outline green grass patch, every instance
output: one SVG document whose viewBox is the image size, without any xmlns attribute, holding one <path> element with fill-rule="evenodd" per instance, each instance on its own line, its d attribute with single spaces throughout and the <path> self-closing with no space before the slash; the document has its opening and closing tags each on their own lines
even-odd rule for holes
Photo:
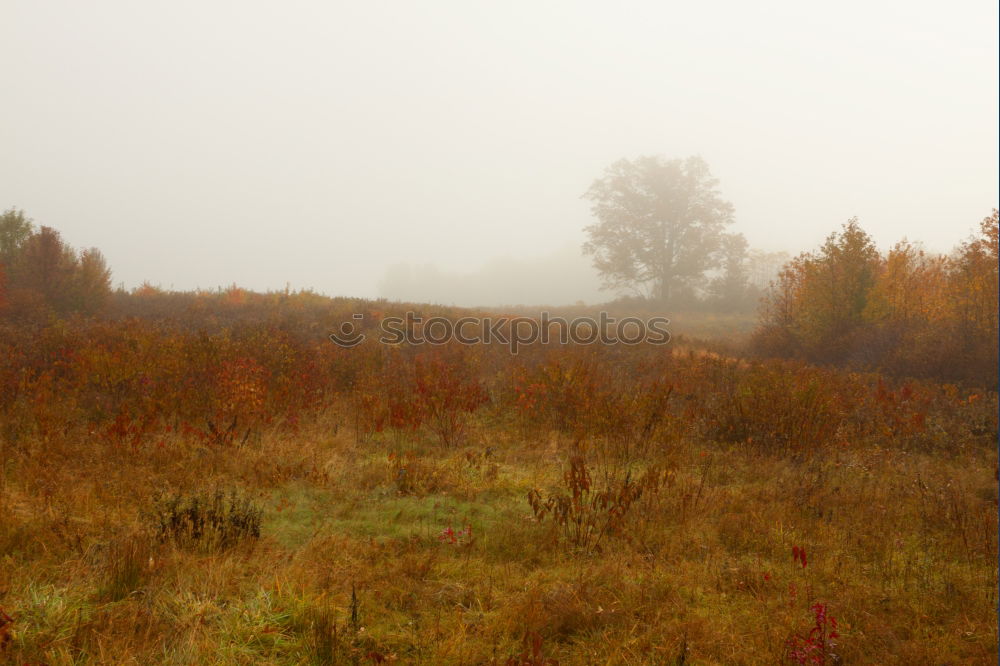
<svg viewBox="0 0 1000 666">
<path fill-rule="evenodd" d="M 263 532 L 288 549 L 298 548 L 317 534 L 340 534 L 381 540 L 421 538 L 436 539 L 444 529 L 451 527 L 457 530 L 469 525 L 476 536 L 489 533 L 523 502 L 523 498 L 491 493 L 484 501 L 458 499 L 443 495 L 430 495 L 421 497 L 394 495 L 383 489 L 377 489 L 360 498 L 338 497 L 333 492 L 297 483 L 285 486 L 274 492 L 266 503 Z"/>
</svg>

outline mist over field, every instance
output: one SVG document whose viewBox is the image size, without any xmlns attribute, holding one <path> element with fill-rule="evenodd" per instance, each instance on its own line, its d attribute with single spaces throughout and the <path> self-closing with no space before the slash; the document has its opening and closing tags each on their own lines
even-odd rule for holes
<svg viewBox="0 0 1000 666">
<path fill-rule="evenodd" d="M 703 157 L 735 211 L 731 232 L 744 234 L 751 249 L 794 253 L 814 247 L 855 214 L 882 251 L 905 236 L 937 252 L 950 252 L 997 202 L 997 6 L 989 2 L 928 3 L 848 2 L 821 11 L 789 0 L 759 6 L 720 2 L 694 4 L 565 2 L 537 3 L 238 3 L 30 2 L 11 0 L 0 8 L 0 207 L 23 209 L 40 224 L 56 227 L 76 247 L 100 247 L 114 270 L 113 282 L 130 290 L 146 282 L 171 290 L 209 289 L 234 284 L 257 291 L 308 288 L 327 294 L 472 304 L 601 302 L 617 293 L 596 291 L 599 274 L 565 248 L 579 248 L 594 217 L 582 195 L 612 162 L 646 155 Z"/>
<path fill-rule="evenodd" d="M 472 271 L 443 271 L 432 264 L 416 265 L 401 263 L 390 266 L 378 284 L 378 296 L 408 302 L 433 302 L 463 306 L 544 305 L 564 305 L 578 302 L 597 303 L 608 300 L 609 294 L 601 290 L 599 277 L 577 246 L 568 246 L 549 254 L 531 257 L 524 253 L 519 258 L 499 257 Z"/>
<path fill-rule="evenodd" d="M 998 654 L 1000 275 L 998 8 L 995 1 L 802 3 L 404 0 L 259 2 L 0 0 L 0 663 L 25 664 L 436 665 L 440 666 L 993 664 Z"/>
</svg>

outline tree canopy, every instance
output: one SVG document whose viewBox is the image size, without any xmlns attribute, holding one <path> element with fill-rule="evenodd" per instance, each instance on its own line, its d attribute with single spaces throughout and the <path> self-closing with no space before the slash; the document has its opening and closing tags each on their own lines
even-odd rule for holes
<svg viewBox="0 0 1000 666">
<path fill-rule="evenodd" d="M 598 221 L 586 228 L 589 239 L 583 246 L 584 252 L 592 256 L 594 265 L 601 272 L 605 288 L 621 290 L 628 289 L 667 302 L 683 292 L 692 290 L 703 283 L 706 271 L 719 266 L 728 248 L 731 260 L 732 251 L 746 246 L 737 242 L 726 244 L 725 227 L 733 222 L 734 209 L 730 203 L 722 199 L 706 162 L 699 157 L 683 159 L 667 159 L 655 156 L 645 156 L 632 160 L 623 159 L 613 164 L 590 187 L 583 197 L 592 201 L 592 211 Z"/>
<path fill-rule="evenodd" d="M 848 220 L 839 233 L 831 234 L 817 251 L 805 253 L 786 264 L 761 305 L 761 324 L 754 336 L 752 347 L 766 356 L 796 356 L 812 362 L 847 363 L 906 375 L 955 378 L 982 386 L 996 386 L 998 318 L 998 214 L 996 209 L 980 223 L 978 231 L 949 256 L 928 254 L 917 244 L 905 241 L 895 244 L 884 257 L 855 219 Z"/>
<path fill-rule="evenodd" d="M 51 314 L 96 314 L 104 307 L 111 291 L 111 275 L 103 255 L 95 247 L 79 252 L 65 243 L 58 231 L 44 225 L 36 230 L 33 223 L 22 211 L 10 209 L 0 214 L 0 309 L 6 314 L 28 319 L 39 319 Z"/>
</svg>

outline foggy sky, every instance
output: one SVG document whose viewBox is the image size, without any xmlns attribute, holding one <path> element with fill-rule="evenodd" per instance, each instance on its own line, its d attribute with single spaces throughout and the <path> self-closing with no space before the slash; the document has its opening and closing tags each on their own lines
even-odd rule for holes
<svg viewBox="0 0 1000 666">
<path fill-rule="evenodd" d="M 58 228 L 75 247 L 98 246 L 106 255 L 117 283 L 184 289 L 232 284 L 259 290 L 310 287 L 330 295 L 376 296 L 391 266 L 435 264 L 444 273 L 471 274 L 501 257 L 537 259 L 579 244 L 591 216 L 581 194 L 606 166 L 621 157 L 700 155 L 709 163 L 753 248 L 809 250 L 854 214 L 884 249 L 904 236 L 949 251 L 998 203 L 997 6 L 993 1 L 938 3 L 487 2 L 430 0 L 419 2 L 65 2 L 2 0 L 0 7 L 0 208 L 22 207 L 36 222 Z"/>
</svg>

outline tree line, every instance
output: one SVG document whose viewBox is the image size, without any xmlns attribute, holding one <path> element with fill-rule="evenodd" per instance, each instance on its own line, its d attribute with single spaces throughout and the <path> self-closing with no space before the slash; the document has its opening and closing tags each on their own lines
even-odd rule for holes
<svg viewBox="0 0 1000 666">
<path fill-rule="evenodd" d="M 610 288 L 628 288 L 645 299 L 673 309 L 701 306 L 724 311 L 759 307 L 759 325 L 750 342 L 750 352 L 763 356 L 795 358 L 814 363 L 876 368 L 899 375 L 941 378 L 995 387 L 998 360 L 998 210 L 981 221 L 978 232 L 948 255 L 929 254 L 917 243 L 902 241 L 883 255 L 856 219 L 849 220 L 818 249 L 786 261 L 786 256 L 749 251 L 744 237 L 724 230 L 732 221 L 732 206 L 720 199 L 716 182 L 701 159 L 671 160 L 643 158 L 614 164 L 588 191 L 598 221 L 587 230 L 591 238 L 585 247 Z M 111 274 L 99 249 L 74 250 L 52 227 L 37 227 L 21 210 L 9 209 L 0 215 L 0 313 L 10 320 L 37 321 L 72 315 L 97 315 L 109 309 L 122 313 L 148 310 L 146 289 L 119 293 L 112 303 Z M 178 307 L 189 310 L 190 302 L 178 293 Z M 225 294 L 243 294 L 235 287 Z"/>
<path fill-rule="evenodd" d="M 997 210 L 981 222 L 978 232 L 948 255 L 929 254 L 917 243 L 902 241 L 883 255 L 854 217 L 818 249 L 793 258 L 750 251 L 743 235 L 726 231 L 734 220 L 734 207 L 721 197 L 717 181 L 702 158 L 672 159 L 648 156 L 615 162 L 586 190 L 596 221 L 585 229 L 589 237 L 583 248 L 603 277 L 605 288 L 632 294 L 665 310 L 710 309 L 721 311 L 759 310 L 759 325 L 750 347 L 759 355 L 797 358 L 811 362 L 875 368 L 903 375 L 945 378 L 991 386 L 996 384 L 998 357 L 998 286 Z"/>
<path fill-rule="evenodd" d="M 900 241 L 886 254 L 881 254 L 856 219 L 849 220 L 816 251 L 803 253 L 786 264 L 760 306 L 760 325 L 753 338 L 752 348 L 762 355 L 800 358 L 811 362 L 876 367 L 897 374 L 953 379 L 985 386 L 997 385 L 998 347 L 998 214 L 997 209 L 981 221 L 977 232 L 948 255 L 928 254 L 918 243 Z"/>
<path fill-rule="evenodd" d="M 101 252 L 96 247 L 77 251 L 65 242 L 58 231 L 46 226 L 37 227 L 23 212 L 12 208 L 0 214 L 0 310 L 13 319 L 42 320 L 52 315 L 63 316 L 75 314 L 94 315 L 104 310 L 111 292 L 111 273 Z"/>
</svg>

